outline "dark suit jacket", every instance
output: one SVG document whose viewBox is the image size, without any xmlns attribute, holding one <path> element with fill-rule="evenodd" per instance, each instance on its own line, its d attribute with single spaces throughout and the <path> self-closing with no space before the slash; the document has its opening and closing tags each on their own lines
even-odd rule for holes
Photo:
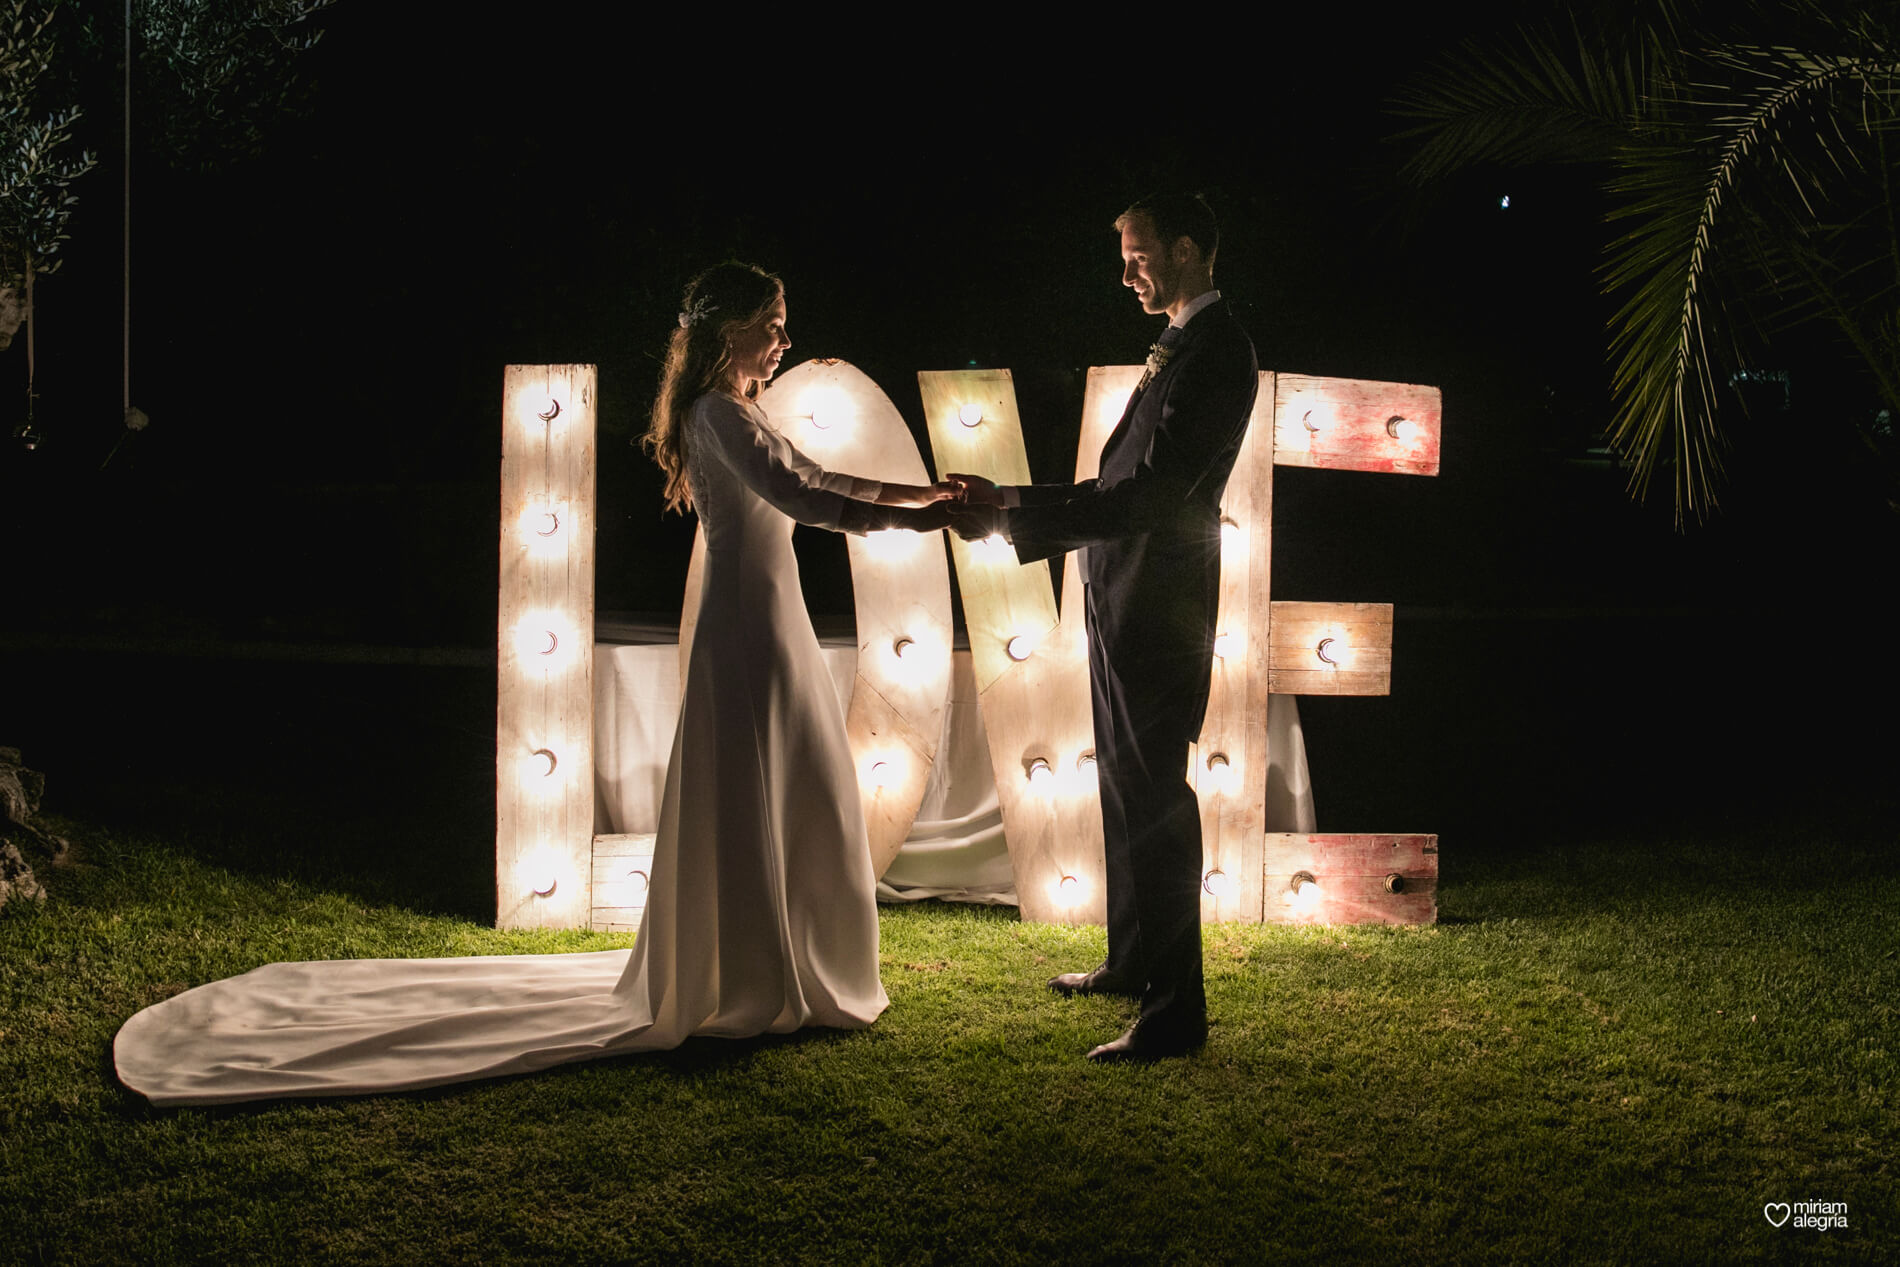
<svg viewBox="0 0 1900 1267">
<path fill-rule="evenodd" d="M 1162 711 L 1192 739 L 1204 719 L 1219 589 L 1221 497 L 1246 430 L 1260 381 L 1253 345 L 1223 299 L 1216 301 L 1190 319 L 1170 360 L 1144 388 L 1138 390 L 1103 448 L 1099 478 L 1080 484 L 1023 486 L 1020 506 L 1009 512 L 1007 530 L 1019 560 L 1026 563 L 1088 546 L 1084 577 L 1091 590 L 1095 637 L 1136 708 Z"/>
</svg>

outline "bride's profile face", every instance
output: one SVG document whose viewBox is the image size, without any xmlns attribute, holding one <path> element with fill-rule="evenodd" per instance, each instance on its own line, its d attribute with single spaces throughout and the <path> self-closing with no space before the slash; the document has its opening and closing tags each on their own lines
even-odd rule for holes
<svg viewBox="0 0 1900 1267">
<path fill-rule="evenodd" d="M 729 357 L 736 388 L 743 393 L 753 381 L 768 382 L 776 371 L 784 353 L 791 345 L 786 326 L 787 314 L 786 305 L 782 296 L 758 321 L 733 333 L 729 340 Z"/>
</svg>

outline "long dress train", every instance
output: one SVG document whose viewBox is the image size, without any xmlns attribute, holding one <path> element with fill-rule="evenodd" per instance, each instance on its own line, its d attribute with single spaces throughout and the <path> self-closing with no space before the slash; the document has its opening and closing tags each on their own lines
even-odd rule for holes
<svg viewBox="0 0 1900 1267">
<path fill-rule="evenodd" d="M 670 1049 L 693 1035 L 737 1037 L 816 1026 L 851 1028 L 871 1024 L 889 1002 L 879 979 L 874 877 L 842 716 L 802 599 L 790 537 L 794 521 L 861 531 L 879 484 L 823 471 L 771 429 L 758 407 L 715 393 L 696 401 L 688 417 L 689 480 L 708 546 L 702 593 L 664 795 L 647 905 L 634 950 L 555 955 L 281 963 L 186 991 L 132 1016 L 115 1037 L 114 1060 L 122 1083 L 157 1104 L 184 1105 L 405 1090 L 521 1072 L 626 1052 Z"/>
</svg>

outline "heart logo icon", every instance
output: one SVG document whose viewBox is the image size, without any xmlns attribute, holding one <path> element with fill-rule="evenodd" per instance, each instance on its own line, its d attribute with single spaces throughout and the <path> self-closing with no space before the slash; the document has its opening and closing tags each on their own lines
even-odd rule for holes
<svg viewBox="0 0 1900 1267">
<path fill-rule="evenodd" d="M 1791 1207 L 1787 1202 L 1780 1203 L 1768 1203 L 1763 1208 L 1764 1215 L 1771 1224 L 1778 1228 L 1786 1223 L 1791 1213 Z"/>
</svg>

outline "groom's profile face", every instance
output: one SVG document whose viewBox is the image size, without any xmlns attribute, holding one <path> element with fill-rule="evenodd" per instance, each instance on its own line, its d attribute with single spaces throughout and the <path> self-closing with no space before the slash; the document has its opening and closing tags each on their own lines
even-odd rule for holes
<svg viewBox="0 0 1900 1267">
<path fill-rule="evenodd" d="M 1123 284 L 1133 288 L 1145 312 L 1152 314 L 1166 313 L 1179 296 L 1181 267 L 1172 244 L 1161 243 L 1150 217 L 1134 214 L 1126 219 L 1121 230 L 1121 252 L 1124 263 Z"/>
</svg>

